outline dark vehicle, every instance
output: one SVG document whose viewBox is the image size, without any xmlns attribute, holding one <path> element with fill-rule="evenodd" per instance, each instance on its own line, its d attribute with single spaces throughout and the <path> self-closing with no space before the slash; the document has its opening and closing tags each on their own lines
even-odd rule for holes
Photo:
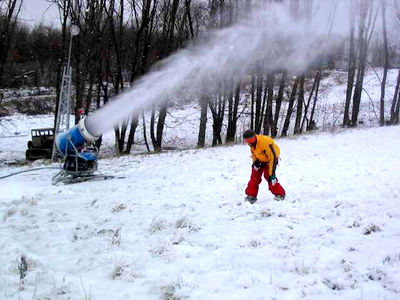
<svg viewBox="0 0 400 300">
<path fill-rule="evenodd" d="M 52 151 L 54 138 L 54 128 L 40 128 L 38 129 L 32 129 L 31 132 L 32 140 L 28 142 L 27 147 L 28 145 L 28 150 L 26 150 L 26 160 L 34 160 L 44 158 L 50 159 L 52 155 Z"/>
</svg>

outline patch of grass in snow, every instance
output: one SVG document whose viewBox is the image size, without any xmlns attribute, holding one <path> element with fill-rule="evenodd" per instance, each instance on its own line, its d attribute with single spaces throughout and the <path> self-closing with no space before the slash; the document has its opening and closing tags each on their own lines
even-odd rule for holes
<svg viewBox="0 0 400 300">
<path fill-rule="evenodd" d="M 388 264 L 392 265 L 396 264 L 400 264 L 400 253 L 395 254 L 386 256 L 384 260 L 383 259 L 383 264 Z"/>
<path fill-rule="evenodd" d="M 372 280 L 373 281 L 380 281 L 384 279 L 387 275 L 385 272 L 378 268 L 374 268 L 370 270 L 367 275 L 368 279 Z"/>
<path fill-rule="evenodd" d="M 184 216 L 182 217 L 176 221 L 175 226 L 178 229 L 187 229 L 191 232 L 196 232 L 200 230 L 200 228 L 199 228 L 193 224 L 193 223 L 188 217 Z"/>
<path fill-rule="evenodd" d="M 3 217 L 3 222 L 6 222 L 7 219 L 16 214 L 17 210 L 15 208 L 11 208 L 7 210 Z"/>
<path fill-rule="evenodd" d="M 165 256 L 168 252 L 169 253 L 171 247 L 169 246 L 171 245 L 164 244 L 166 245 L 161 244 L 150 250 L 150 254 L 151 253 L 153 257 Z"/>
<path fill-rule="evenodd" d="M 25 273 L 33 270 L 38 267 L 39 263 L 35 260 L 33 258 L 22 255 L 22 256 L 19 257 L 15 259 L 16 260 L 12 262 L 9 268 L 9 272 L 13 274 L 17 274 L 20 275 L 21 273 L 21 259 L 23 256 L 24 260 L 24 264 L 26 265 L 26 268 Z"/>
<path fill-rule="evenodd" d="M 274 214 L 268 209 L 264 209 L 266 210 L 261 210 L 260 212 L 260 216 L 264 218 L 270 217 Z"/>
<path fill-rule="evenodd" d="M 348 225 L 348 228 L 356 228 L 360 227 L 360 223 L 358 221 L 354 220 L 352 224 Z"/>
<path fill-rule="evenodd" d="M 38 205 L 38 199 L 33 198 L 29 201 L 29 205 L 31 206 L 35 206 Z"/>
<path fill-rule="evenodd" d="M 131 281 L 133 282 L 138 276 L 138 274 L 133 270 L 129 264 L 117 263 L 114 267 L 111 276 L 113 280 L 124 280 Z"/>
<path fill-rule="evenodd" d="M 293 268 L 292 272 L 302 276 L 309 275 L 311 272 L 311 268 L 303 263 L 299 264 L 296 263 L 294 268 Z"/>
<path fill-rule="evenodd" d="M 160 219 L 156 217 L 156 218 L 153 219 L 149 227 L 149 231 L 150 233 L 154 233 L 160 231 L 161 231 L 167 228 L 167 224 L 168 225 L 166 221 L 162 219 Z"/>
<path fill-rule="evenodd" d="M 22 208 L 20 211 L 21 216 L 28 216 L 29 212 L 29 210 L 25 208 Z"/>
<path fill-rule="evenodd" d="M 249 240 L 248 246 L 254 248 L 261 248 L 262 246 L 262 242 L 257 240 L 251 240 L 250 242 Z"/>
<path fill-rule="evenodd" d="M 126 209 L 127 207 L 124 203 L 120 203 L 118 204 L 114 207 L 112 208 L 112 212 L 115 213 L 121 212 L 122 211 Z"/>
<path fill-rule="evenodd" d="M 343 271 L 347 273 L 348 272 L 352 271 L 354 268 L 354 266 L 352 262 L 351 261 L 347 261 L 344 259 L 343 258 L 342 263 Z"/>
<path fill-rule="evenodd" d="M 378 225 L 374 224 L 371 224 L 365 228 L 364 229 L 363 233 L 364 235 L 368 235 L 374 232 L 378 232 L 382 230 L 381 229 Z"/>
<path fill-rule="evenodd" d="M 112 245 L 117 245 L 118 247 L 121 243 L 121 228 L 119 227 L 114 233 L 112 237 L 112 242 L 111 240 Z"/>
<path fill-rule="evenodd" d="M 178 289 L 179 291 L 182 287 L 181 283 L 177 282 L 176 282 L 161 287 L 161 297 L 159 297 L 163 300 L 175 300 L 188 299 L 188 297 L 178 295 Z"/>
<path fill-rule="evenodd" d="M 339 281 L 335 281 L 331 279 L 323 279 L 322 282 L 324 284 L 329 288 L 333 290 L 342 290 L 344 289 L 344 285 L 343 283 Z"/>
</svg>

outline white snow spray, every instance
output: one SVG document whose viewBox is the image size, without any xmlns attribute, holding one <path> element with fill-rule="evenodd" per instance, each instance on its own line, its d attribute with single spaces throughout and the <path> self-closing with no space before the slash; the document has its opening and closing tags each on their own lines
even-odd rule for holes
<svg viewBox="0 0 400 300">
<path fill-rule="evenodd" d="M 131 88 L 88 117 L 85 123 L 88 130 L 91 134 L 98 136 L 115 126 L 119 121 L 128 119 L 134 112 L 138 113 L 152 106 L 174 98 L 179 94 L 191 93 L 195 97 L 211 86 L 228 78 L 242 79 L 262 64 L 263 71 L 287 70 L 294 74 L 303 71 L 317 58 L 332 48 L 332 39 L 328 42 L 326 35 L 328 18 L 324 18 L 325 23 L 321 23 L 321 17 L 317 22 L 296 20 L 290 16 L 289 9 L 284 5 L 268 5 L 255 7 L 239 21 L 230 27 L 209 32 L 200 39 L 185 49 L 177 52 L 157 65 L 152 71 L 135 82 Z"/>
</svg>

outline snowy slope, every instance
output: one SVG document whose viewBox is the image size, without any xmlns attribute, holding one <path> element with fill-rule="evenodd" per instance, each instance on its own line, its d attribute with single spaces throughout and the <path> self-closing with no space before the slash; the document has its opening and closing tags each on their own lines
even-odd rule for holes
<svg viewBox="0 0 400 300">
<path fill-rule="evenodd" d="M 335 134 L 304 135 L 296 139 L 277 139 L 283 156 L 277 174 L 288 195 L 284 202 L 274 202 L 263 181 L 256 205 L 243 203 L 243 192 L 250 175 L 249 147 L 241 145 L 200 150 L 174 151 L 157 155 L 128 156 L 100 161 L 100 171 L 126 178 L 69 185 L 51 186 L 51 178 L 57 170 L 40 170 L 0 180 L 0 299 L 184 299 L 400 299 L 400 293 L 400 126 L 362 130 L 350 130 Z M 19 291 L 18 261 L 22 255 L 26 257 L 29 266 L 24 291 Z M 0 169 L 0 176 L 26 167 Z"/>
<path fill-rule="evenodd" d="M 0 167 L 13 161 L 19 163 L 25 161 L 25 153 L 27 143 L 30 139 L 30 130 L 34 128 L 51 127 L 54 122 L 54 115 L 48 115 L 28 116 L 18 114 L 0 119 Z M 347 73 L 343 71 L 333 71 L 322 80 L 319 93 L 319 99 L 317 103 L 314 117 L 317 127 L 322 131 L 328 131 L 338 127 L 342 124 L 346 90 Z M 163 136 L 163 147 L 186 149 L 196 147 L 199 127 L 200 109 L 195 100 L 188 104 L 174 107 L 168 110 Z M 377 69 L 375 73 L 371 68 L 366 74 L 359 116 L 359 127 L 374 127 L 379 126 L 380 79 L 376 76 L 382 76 L 383 69 Z M 391 69 L 388 73 L 386 88 L 385 116 L 387 120 L 390 116 L 390 109 L 398 74 L 398 69 Z M 114 131 L 104 133 L 102 148 L 100 154 L 103 158 L 115 155 L 114 144 Z M 241 140 L 241 133 L 249 127 L 249 122 L 250 107 L 248 106 L 239 119 L 237 126 L 237 140 Z M 144 145 L 142 124 L 140 121 L 136 136 L 136 142 L 133 146 L 131 153 L 139 153 L 147 151 Z M 209 111 L 206 134 L 206 146 L 212 146 L 212 117 Z M 279 121 L 279 128 L 282 129 L 286 114 L 286 108 L 281 110 Z M 227 124 L 222 127 L 222 137 L 225 141 Z M 146 121 L 150 123 L 150 112 L 147 112 Z M 293 112 L 291 125 L 292 127 L 296 116 Z M 74 124 L 74 117 L 71 115 L 70 124 Z M 289 128 L 288 134 L 293 134 L 293 128 Z M 308 91 L 305 98 L 308 100 Z M 23 94 L 23 90 L 18 92 Z M 284 103 L 285 107 L 289 103 Z"/>
</svg>

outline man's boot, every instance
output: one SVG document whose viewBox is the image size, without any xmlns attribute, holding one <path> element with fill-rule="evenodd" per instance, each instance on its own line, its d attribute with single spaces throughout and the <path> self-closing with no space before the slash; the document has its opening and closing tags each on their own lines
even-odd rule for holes
<svg viewBox="0 0 400 300">
<path fill-rule="evenodd" d="M 257 200 L 257 198 L 252 196 L 250 196 L 248 195 L 245 199 L 246 202 L 247 200 L 250 204 L 254 204 Z"/>
</svg>

